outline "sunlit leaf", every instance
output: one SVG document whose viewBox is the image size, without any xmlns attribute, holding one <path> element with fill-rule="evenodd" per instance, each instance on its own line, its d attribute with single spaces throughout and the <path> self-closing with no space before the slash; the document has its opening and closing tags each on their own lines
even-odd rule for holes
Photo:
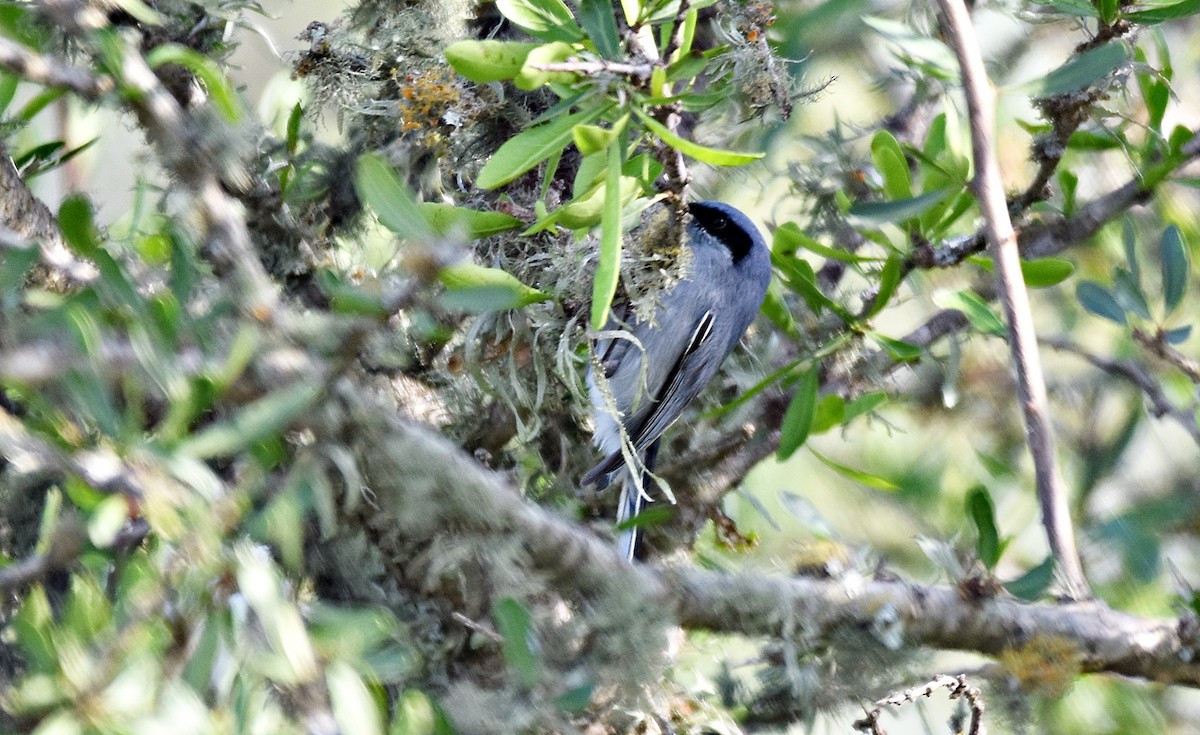
<svg viewBox="0 0 1200 735">
<path fill-rule="evenodd" d="M 504 143 L 482 169 L 475 184 L 483 189 L 493 189 L 511 181 L 561 150 L 571 141 L 573 128 L 577 125 L 592 123 L 612 107 L 606 104 L 586 109 L 570 115 L 566 115 L 526 130 Z"/>
<path fill-rule="evenodd" d="M 1186 0 L 1178 3 L 1158 5 L 1146 5 L 1145 9 L 1122 12 L 1122 17 L 1130 22 L 1142 25 L 1152 25 L 1200 13 L 1200 0 Z"/>
<path fill-rule="evenodd" d="M 869 332 L 868 336 L 874 341 L 894 360 L 902 362 L 919 360 L 923 353 L 923 347 L 882 335 L 876 332 Z"/>
<path fill-rule="evenodd" d="M 203 83 L 206 91 L 217 110 L 229 121 L 236 122 L 244 115 L 241 102 L 230 80 L 216 61 L 193 49 L 177 44 L 162 44 L 153 47 L 146 55 L 146 61 L 153 68 L 170 63 L 185 67 Z"/>
<path fill-rule="evenodd" d="M 591 313 L 591 325 L 594 330 L 603 329 L 608 319 L 609 310 L 619 281 L 621 248 L 621 199 L 620 194 L 621 150 L 620 141 L 615 139 L 608 152 L 604 205 L 601 224 L 601 239 L 599 261 L 593 283 Z"/>
<path fill-rule="evenodd" d="M 525 223 L 515 217 L 501 212 L 484 211 L 434 202 L 423 202 L 418 205 L 420 211 L 435 233 L 442 235 L 459 233 L 470 239 L 479 239 L 520 227 Z"/>
<path fill-rule="evenodd" d="M 943 308 L 958 310 L 964 314 L 973 328 L 981 333 L 1003 338 L 1007 337 L 1004 323 L 992 310 L 985 301 L 972 291 L 963 290 L 952 292 L 937 292 L 934 296 L 934 303 Z"/>
<path fill-rule="evenodd" d="M 444 52 L 445 57 L 455 71 L 469 80 L 480 83 L 485 83 L 513 78 L 520 72 L 530 52 L 542 44 L 530 42 L 483 40 L 462 40 L 447 46 Z"/>
<path fill-rule="evenodd" d="M 516 25 L 536 37 L 549 41 L 559 41 L 574 42 L 582 39 L 580 28 L 570 10 L 562 0 L 496 0 L 496 6 L 504 16 Z"/>
<path fill-rule="evenodd" d="M 501 269 L 487 267 L 473 263 L 462 263 L 441 269 L 437 278 L 448 290 L 450 299 L 443 299 L 443 304 L 449 308 L 477 313 L 485 311 L 514 309 L 551 299 L 550 295 L 522 283 L 516 277 Z"/>
</svg>

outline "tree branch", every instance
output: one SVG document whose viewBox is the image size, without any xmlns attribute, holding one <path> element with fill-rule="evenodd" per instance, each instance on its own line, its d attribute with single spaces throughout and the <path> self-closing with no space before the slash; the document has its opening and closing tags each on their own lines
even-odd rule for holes
<svg viewBox="0 0 1200 735">
<path fill-rule="evenodd" d="M 1026 424 L 1026 436 L 1034 464 L 1038 497 L 1048 541 L 1068 594 L 1076 598 L 1089 596 L 1090 592 L 1077 551 L 1069 513 L 1067 491 L 1057 467 L 1054 436 L 1049 417 L 1048 401 L 1028 298 L 1021 271 L 1017 240 L 1009 215 L 994 149 L 994 100 L 969 14 L 961 0 L 937 0 L 948 42 L 954 50 L 960 67 L 968 111 L 976 176 L 972 184 L 985 221 L 985 231 L 996 265 L 1019 393 Z"/>
</svg>

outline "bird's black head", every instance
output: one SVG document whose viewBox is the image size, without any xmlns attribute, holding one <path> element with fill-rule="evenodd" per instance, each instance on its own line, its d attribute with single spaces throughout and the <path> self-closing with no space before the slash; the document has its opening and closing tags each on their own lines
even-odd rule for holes
<svg viewBox="0 0 1200 735">
<path fill-rule="evenodd" d="M 760 236 L 752 222 L 740 211 L 721 202 L 704 201 L 691 203 L 688 207 L 695 225 L 702 229 L 724 245 L 730 252 L 735 264 L 751 252 Z"/>
</svg>

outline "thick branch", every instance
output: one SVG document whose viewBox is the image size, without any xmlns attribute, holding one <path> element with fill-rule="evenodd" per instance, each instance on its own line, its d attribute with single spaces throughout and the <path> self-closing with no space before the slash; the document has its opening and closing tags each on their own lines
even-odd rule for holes
<svg viewBox="0 0 1200 735">
<path fill-rule="evenodd" d="M 1058 469 L 1046 390 L 1027 293 L 1021 272 L 1017 240 L 1009 215 L 994 149 L 994 98 L 967 9 L 960 0 L 939 0 L 938 4 L 947 38 L 959 62 L 968 110 L 976 175 L 973 185 L 985 222 L 986 234 L 996 266 L 1022 408 L 1025 416 L 1027 440 L 1034 463 L 1038 496 L 1049 544 L 1069 594 L 1076 598 L 1090 594 L 1075 544 L 1066 489 Z"/>
</svg>

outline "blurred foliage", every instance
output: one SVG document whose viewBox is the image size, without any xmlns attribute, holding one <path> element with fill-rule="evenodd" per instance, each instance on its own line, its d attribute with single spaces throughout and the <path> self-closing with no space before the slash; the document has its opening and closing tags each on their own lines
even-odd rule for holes
<svg viewBox="0 0 1200 735">
<path fill-rule="evenodd" d="M 859 703 L 905 686 L 920 672 L 965 667 L 909 648 L 883 615 L 875 629 L 834 641 L 757 641 L 694 634 L 671 671 L 646 644 L 667 623 L 601 589 L 589 600 L 560 601 L 543 581 L 528 579 L 519 545 L 491 546 L 451 528 L 387 558 L 356 523 L 375 500 L 347 436 L 323 428 L 341 386 L 394 400 L 398 415 L 430 425 L 534 499 L 580 518 L 607 517 L 606 500 L 577 496 L 573 482 L 594 459 L 585 428 L 586 340 L 619 301 L 649 310 L 660 287 L 681 276 L 668 218 L 686 189 L 735 203 L 771 225 L 775 282 L 747 344 L 666 448 L 679 457 L 710 448 L 775 400 L 780 444 L 706 526 L 693 551 L 696 563 L 856 580 L 878 571 L 957 585 L 965 593 L 1044 599 L 1054 589 L 977 204 L 956 64 L 927 5 L 838 0 L 812 3 L 518 0 L 352 4 L 340 22 L 293 23 L 307 47 L 269 65 L 306 86 L 256 117 L 228 57 L 263 12 L 254 2 L 124 3 L 99 6 L 97 24 L 74 32 L 38 4 L 0 3 L 0 34 L 23 49 L 67 61 L 113 85 L 92 102 L 147 132 L 148 148 L 114 125 L 78 136 L 69 91 L 9 62 L 0 78 L 0 127 L 15 204 L 27 185 L 56 207 L 49 230 L 11 213 L 0 243 L 0 661 L 0 730 L 43 734 L 189 732 L 459 733 L 575 731 L 601 719 L 614 731 L 739 732 L 770 728 L 838 729 Z M 999 153 L 1017 226 L 1049 243 L 1022 263 L 1046 352 L 1059 453 L 1087 568 L 1102 600 L 1141 615 L 1197 611 L 1197 338 L 1193 331 L 1197 197 L 1193 120 L 1200 95 L 1193 4 L 1060 0 L 975 6 L 1000 107 Z M 1081 674 L 1070 643 L 1046 635 L 1012 648 L 986 673 L 991 732 L 1187 732 L 1197 724 L 1192 692 Z M 256 254 L 302 319 L 280 323 L 253 309 L 222 263 L 190 177 L 211 167 L 243 217 Z M 189 122 L 191 160 L 157 139 L 124 56 L 142 55 Z M 131 163 L 140 176 L 133 197 L 114 190 L 100 153 Z M 949 308 L 967 325 L 931 342 L 909 335 Z M 906 731 L 941 731 L 907 714 Z M 481 566 L 489 584 L 468 584 Z"/>
</svg>

